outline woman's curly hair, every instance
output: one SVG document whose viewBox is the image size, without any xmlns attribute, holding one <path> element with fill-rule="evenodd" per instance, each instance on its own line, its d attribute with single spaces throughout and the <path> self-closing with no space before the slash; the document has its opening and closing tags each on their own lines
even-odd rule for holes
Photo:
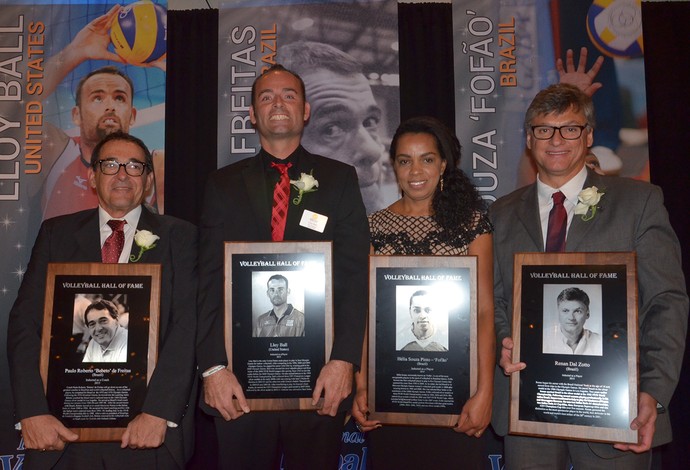
<svg viewBox="0 0 690 470">
<path fill-rule="evenodd" d="M 432 215 L 434 219 L 444 230 L 449 235 L 471 229 L 478 213 L 485 210 L 485 205 L 478 192 L 464 172 L 458 168 L 461 155 L 461 145 L 456 136 L 438 119 L 427 116 L 420 116 L 411 118 L 401 123 L 397 129 L 390 146 L 390 154 L 391 164 L 395 164 L 398 141 L 403 134 L 430 134 L 434 139 L 441 157 L 446 163 L 446 168 L 442 175 L 443 185 L 443 192 L 440 183 L 436 188 L 432 202 Z"/>
</svg>

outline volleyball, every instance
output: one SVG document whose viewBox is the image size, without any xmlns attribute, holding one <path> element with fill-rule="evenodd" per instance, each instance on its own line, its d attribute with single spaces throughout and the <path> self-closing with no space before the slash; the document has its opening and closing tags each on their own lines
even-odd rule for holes
<svg viewBox="0 0 690 470">
<path fill-rule="evenodd" d="M 121 8 L 111 27 L 111 39 L 115 52 L 127 63 L 137 65 L 151 62 L 160 58 L 167 51 L 167 10 L 162 6 L 145 0 L 121 7 Z"/>
<path fill-rule="evenodd" d="M 603 54 L 616 58 L 643 57 L 642 17 L 640 0 L 594 0 L 588 12 L 586 22 L 588 35 L 593 43 Z"/>
</svg>

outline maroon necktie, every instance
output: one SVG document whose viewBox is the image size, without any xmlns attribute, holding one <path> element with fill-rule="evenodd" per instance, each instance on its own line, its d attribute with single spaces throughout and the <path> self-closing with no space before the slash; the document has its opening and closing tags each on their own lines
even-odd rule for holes
<svg viewBox="0 0 690 470">
<path fill-rule="evenodd" d="M 106 239 L 102 247 L 102 263 L 118 263 L 121 254 L 124 246 L 125 239 L 123 227 L 127 222 L 124 220 L 119 220 L 111 219 L 106 223 L 111 227 L 112 231 L 111 235 Z"/>
<path fill-rule="evenodd" d="M 565 251 L 566 232 L 567 222 L 567 213 L 563 203 L 565 199 L 565 195 L 560 191 L 556 191 L 552 196 L 554 205 L 549 214 L 547 235 L 546 248 L 546 252 L 561 252 Z"/>
<path fill-rule="evenodd" d="M 280 179 L 276 184 L 274 190 L 273 205 L 271 221 L 272 233 L 272 241 L 281 241 L 283 240 L 286 223 L 290 190 L 290 180 L 288 174 L 288 169 L 293 165 L 290 163 L 276 163 L 272 162 L 271 166 L 279 171 L 280 175 Z"/>
</svg>

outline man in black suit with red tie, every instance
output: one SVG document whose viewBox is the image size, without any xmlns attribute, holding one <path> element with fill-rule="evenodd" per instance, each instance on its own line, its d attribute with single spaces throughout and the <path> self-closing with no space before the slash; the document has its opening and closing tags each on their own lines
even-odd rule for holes
<svg viewBox="0 0 690 470">
<path fill-rule="evenodd" d="M 148 469 L 183 469 L 192 451 L 193 408 L 195 375 L 194 344 L 196 327 L 197 235 L 195 226 L 181 220 L 151 213 L 142 204 L 144 196 L 153 183 L 152 156 L 139 138 L 118 132 L 109 135 L 94 148 L 88 180 L 97 193 L 100 207 L 46 220 L 41 227 L 16 301 L 11 311 L 8 328 L 8 354 L 16 417 L 20 425 L 26 450 L 24 468 L 91 469 L 107 468 Z M 161 286 L 158 360 L 148 385 L 141 411 L 129 422 L 120 443 L 80 443 L 76 434 L 64 426 L 49 410 L 39 371 L 47 265 L 51 262 L 114 262 L 125 263 L 136 260 L 141 263 L 161 263 Z M 146 251 L 134 243 L 135 232 L 150 231 Z"/>
<path fill-rule="evenodd" d="M 367 298 L 367 262 L 369 235 L 366 217 L 355 170 L 352 166 L 307 152 L 300 144 L 302 132 L 310 113 L 301 77 L 276 64 L 258 78 L 253 85 L 250 118 L 259 135 L 262 148 L 257 155 L 212 173 L 207 184 L 204 207 L 201 220 L 199 325 L 197 347 L 198 361 L 204 384 L 204 407 L 215 419 L 219 443 L 221 468 L 277 469 L 282 450 L 286 467 L 293 469 L 337 468 L 345 411 L 349 406 L 354 370 L 359 366 L 365 325 Z M 323 405 L 318 411 L 272 412 L 250 412 L 241 384 L 229 368 L 224 343 L 223 273 L 224 241 L 329 241 L 333 242 L 334 342 L 331 356 L 320 372 L 312 397 L 315 404 L 323 392 Z M 312 176 L 318 183 L 317 190 L 303 194 L 297 204 L 298 191 L 282 184 L 287 179 L 298 180 L 302 173 Z M 237 399 L 242 410 L 235 409 L 233 398 Z"/>
</svg>

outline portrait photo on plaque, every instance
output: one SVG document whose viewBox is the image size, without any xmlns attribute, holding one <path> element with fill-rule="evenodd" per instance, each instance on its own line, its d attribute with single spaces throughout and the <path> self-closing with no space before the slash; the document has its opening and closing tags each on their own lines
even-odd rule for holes
<svg viewBox="0 0 690 470">
<path fill-rule="evenodd" d="M 69 428 L 79 429 L 80 441 L 119 440 L 127 425 L 140 411 L 146 392 L 146 386 L 156 364 L 157 354 L 160 282 L 160 266 L 148 264 L 49 263 L 40 367 L 50 411 Z"/>
<path fill-rule="evenodd" d="M 397 316 L 396 349 L 400 351 L 425 351 L 444 352 L 448 351 L 448 310 L 451 306 L 449 302 L 441 297 L 443 293 L 427 285 L 397 285 L 396 290 L 396 312 Z"/>
<path fill-rule="evenodd" d="M 288 410 L 315 409 L 319 406 L 311 405 L 311 398 L 319 373 L 329 357 L 333 338 L 331 269 L 331 242 L 254 242 L 250 243 L 227 242 L 225 253 L 225 310 L 226 314 L 225 333 L 228 363 L 241 384 L 252 410 Z"/>
<path fill-rule="evenodd" d="M 368 392 L 370 419 L 379 420 L 385 424 L 396 424 L 451 427 L 455 425 L 462 407 L 476 387 L 476 257 L 400 256 L 370 256 L 370 312 L 369 323 Z"/>
<path fill-rule="evenodd" d="M 304 290 L 304 271 L 253 271 L 252 276 L 252 301 L 254 320 L 253 337 L 257 338 L 276 337 L 305 337 Z"/>
<path fill-rule="evenodd" d="M 586 440 L 591 441 L 637 443 L 637 432 L 630 429 L 630 424 L 637 414 L 637 292 L 635 258 L 634 253 L 524 253 L 515 255 L 513 333 L 514 343 L 513 362 L 526 362 L 527 368 L 511 375 L 510 433 Z"/>
<path fill-rule="evenodd" d="M 569 285 L 559 284 L 545 284 L 543 288 L 544 294 L 543 303 L 544 307 L 543 316 L 543 342 L 542 353 L 547 354 L 558 354 L 590 356 L 602 356 L 602 334 L 601 323 L 602 317 L 601 284 L 573 284 Z"/>
</svg>

